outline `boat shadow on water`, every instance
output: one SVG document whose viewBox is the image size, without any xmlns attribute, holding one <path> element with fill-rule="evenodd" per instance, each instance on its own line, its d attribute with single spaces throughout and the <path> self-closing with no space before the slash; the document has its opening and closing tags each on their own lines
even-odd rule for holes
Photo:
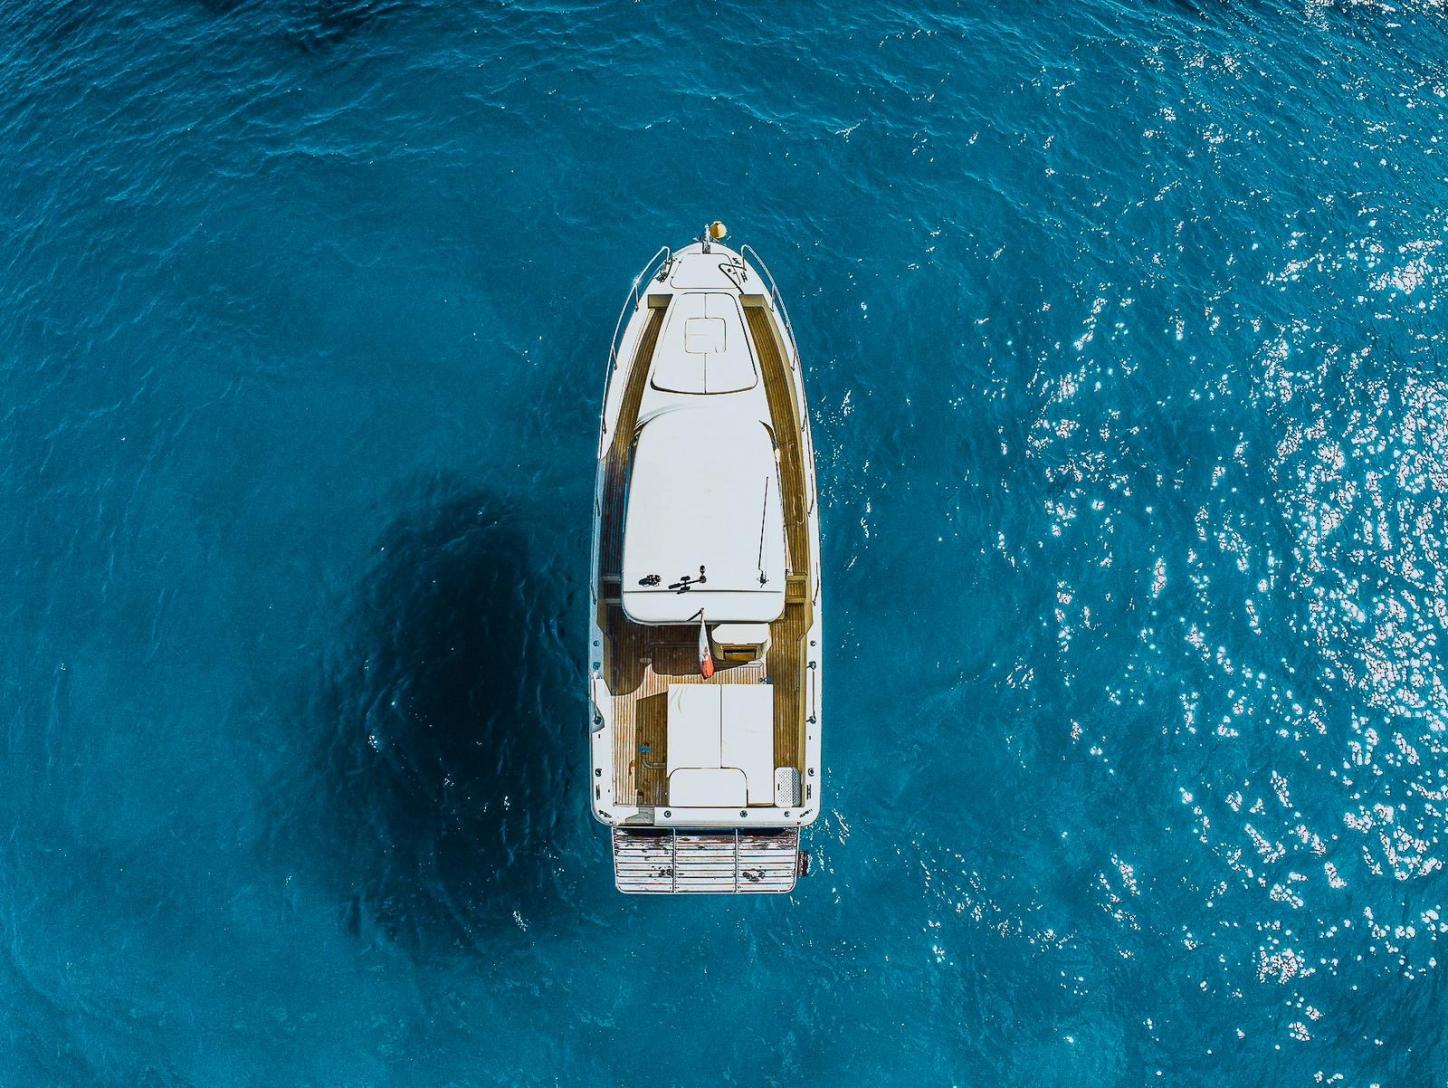
<svg viewBox="0 0 1448 1088">
<path fill-rule="evenodd" d="M 346 926 L 360 937 L 375 925 L 401 944 L 469 946 L 503 926 L 520 929 L 577 901 L 565 887 L 579 876 L 561 864 L 587 820 L 567 782 L 581 771 L 583 709 L 570 697 L 577 687 L 565 618 L 578 609 L 578 581 L 559 576 L 572 558 L 568 540 L 515 503 L 434 480 L 419 513 L 398 520 L 382 535 L 374 567 L 358 590 L 343 647 L 325 667 L 318 695 L 323 734 L 319 770 Z"/>
</svg>

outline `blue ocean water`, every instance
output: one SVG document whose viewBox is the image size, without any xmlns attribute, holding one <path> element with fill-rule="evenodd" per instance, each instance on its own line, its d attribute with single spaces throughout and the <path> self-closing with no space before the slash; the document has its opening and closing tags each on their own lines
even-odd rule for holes
<svg viewBox="0 0 1448 1088">
<path fill-rule="evenodd" d="M 1448 16 L 1438 3 L 1256 2 L 833 5 L 81 1 L 7 4 L 0 20 L 0 1085 L 809 1085 L 1448 1084 L 1444 951 L 1448 799 L 1448 161 Z M 822 491 L 829 651 L 825 746 L 828 812 L 811 834 L 816 870 L 789 899 L 635 899 L 614 894 L 605 835 L 587 814 L 584 673 L 592 462 L 608 338 L 634 272 L 660 243 L 682 244 L 715 216 L 761 252 L 782 284 L 805 361 Z"/>
</svg>

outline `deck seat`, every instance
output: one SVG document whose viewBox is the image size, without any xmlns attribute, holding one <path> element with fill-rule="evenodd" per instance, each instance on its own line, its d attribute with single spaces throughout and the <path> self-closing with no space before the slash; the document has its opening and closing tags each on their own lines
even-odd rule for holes
<svg viewBox="0 0 1448 1088">
<path fill-rule="evenodd" d="M 770 643 L 770 629 L 767 623 L 721 623 L 713 626 L 710 631 L 713 654 L 718 660 L 736 663 L 763 659 Z"/>
<path fill-rule="evenodd" d="M 774 687 L 768 684 L 721 685 L 721 766 L 739 768 L 746 778 L 749 804 L 772 805 L 774 798 Z"/>
<path fill-rule="evenodd" d="M 774 802 L 773 685 L 679 684 L 668 687 L 666 760 L 669 804 L 678 807 L 769 805 Z M 705 798 L 731 798 L 722 801 Z"/>
<path fill-rule="evenodd" d="M 669 775 L 669 801 L 671 805 L 682 808 L 697 807 L 734 807 L 747 805 L 747 786 L 744 773 L 737 768 L 680 768 Z"/>
<path fill-rule="evenodd" d="M 666 745 L 666 761 L 669 774 L 680 768 L 720 768 L 720 688 L 716 686 L 692 684 L 669 685 L 667 694 Z"/>
</svg>

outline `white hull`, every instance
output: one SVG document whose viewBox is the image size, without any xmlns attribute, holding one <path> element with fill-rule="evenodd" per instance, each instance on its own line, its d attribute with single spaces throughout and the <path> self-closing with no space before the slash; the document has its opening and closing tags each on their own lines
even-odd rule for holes
<svg viewBox="0 0 1448 1088">
<path fill-rule="evenodd" d="M 617 886 L 628 892 L 787 892 L 793 887 L 800 828 L 815 822 L 821 810 L 822 623 L 817 488 L 801 367 L 788 318 L 773 286 L 746 258 L 720 244 L 700 242 L 674 254 L 662 249 L 641 276 L 620 319 L 604 394 L 595 496 L 590 620 L 591 812 L 613 829 Z M 699 650 L 702 622 L 710 650 Z"/>
</svg>

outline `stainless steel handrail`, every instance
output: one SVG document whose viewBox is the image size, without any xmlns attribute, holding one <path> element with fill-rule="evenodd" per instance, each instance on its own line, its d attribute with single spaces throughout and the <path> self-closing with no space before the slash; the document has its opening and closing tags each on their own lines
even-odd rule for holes
<svg viewBox="0 0 1448 1088">
<path fill-rule="evenodd" d="M 617 365 L 619 341 L 630 313 L 636 308 L 639 298 L 639 286 L 653 276 L 660 257 L 664 257 L 664 264 L 668 264 L 672 258 L 672 252 L 669 246 L 664 245 L 653 255 L 636 276 L 633 281 L 629 296 L 619 315 L 611 342 L 610 353 L 610 375 Z"/>
<path fill-rule="evenodd" d="M 796 361 L 799 357 L 798 346 L 788 312 L 773 276 L 767 265 L 752 246 L 746 243 L 741 246 L 739 251 L 741 258 L 749 259 L 752 255 L 752 260 L 767 279 L 773 304 L 781 316 L 783 325 L 788 333 Z"/>
</svg>

